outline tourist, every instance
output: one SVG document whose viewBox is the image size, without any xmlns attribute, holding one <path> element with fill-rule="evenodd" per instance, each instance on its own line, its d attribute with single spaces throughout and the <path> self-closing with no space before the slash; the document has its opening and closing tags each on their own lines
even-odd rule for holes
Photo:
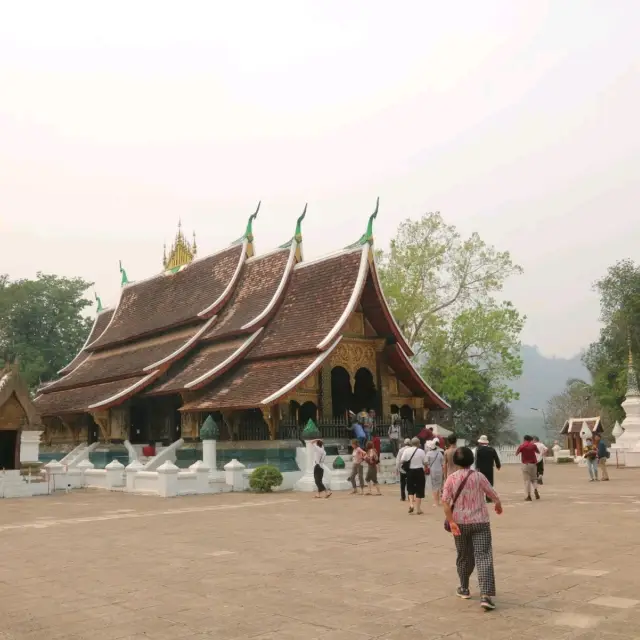
<svg viewBox="0 0 640 640">
<path fill-rule="evenodd" d="M 366 454 L 364 459 L 367 464 L 367 473 L 365 478 L 365 482 L 368 487 L 368 493 L 365 495 L 374 495 L 372 490 L 373 490 L 374 485 L 378 496 L 382 495 L 379 486 L 377 476 L 378 464 L 380 459 L 373 443 L 369 442 L 366 447 Z"/>
<path fill-rule="evenodd" d="M 602 481 L 609 481 L 609 477 L 607 467 L 607 461 L 610 456 L 610 453 L 604 440 L 600 434 L 596 434 L 595 439 L 595 443 L 597 450 L 598 467 Z"/>
<path fill-rule="evenodd" d="M 435 439 L 427 443 L 427 451 L 425 459 L 425 473 L 429 476 L 434 504 L 437 508 L 440 504 L 440 494 L 443 484 L 443 461 L 444 459 L 442 451 L 438 447 L 437 441 Z"/>
<path fill-rule="evenodd" d="M 363 463 L 366 453 L 359 445 L 358 440 L 353 440 L 352 445 L 353 450 L 352 453 L 352 470 L 349 479 L 352 485 L 352 494 L 357 494 L 356 480 L 356 476 L 358 477 L 361 493 L 363 496 L 365 486 L 363 468 Z"/>
<path fill-rule="evenodd" d="M 497 470 L 501 470 L 501 462 L 497 452 L 490 444 L 487 435 L 482 435 L 478 440 L 478 446 L 475 452 L 475 469 L 484 475 L 487 479 L 490 485 L 494 486 L 494 466 Z"/>
<path fill-rule="evenodd" d="M 353 437 L 357 440 L 358 444 L 363 449 L 366 445 L 367 438 L 360 416 L 357 416 L 355 421 L 352 426 L 352 431 Z"/>
<path fill-rule="evenodd" d="M 586 461 L 591 483 L 592 481 L 598 481 L 598 472 L 597 449 L 591 438 L 587 438 L 585 442 L 585 448 L 584 446 L 583 456 Z"/>
<path fill-rule="evenodd" d="M 372 439 L 372 443 L 376 451 L 378 456 L 378 460 L 382 459 L 381 458 L 381 439 L 378 435 L 374 435 Z"/>
<path fill-rule="evenodd" d="M 388 430 L 388 436 L 391 446 L 394 457 L 398 457 L 397 456 L 399 449 L 400 438 L 401 432 L 401 423 L 398 418 L 394 418 Z"/>
<path fill-rule="evenodd" d="M 548 452 L 548 448 L 541 442 L 537 436 L 533 436 L 533 441 L 539 451 L 536 457 L 537 461 L 537 479 L 538 485 L 543 485 L 544 465 L 544 458 Z"/>
<path fill-rule="evenodd" d="M 453 458 L 455 451 L 457 447 L 457 438 L 454 434 L 450 434 L 447 438 L 447 445 L 446 449 L 444 453 L 444 459 L 443 474 L 445 482 L 447 477 L 456 471 L 457 469 L 453 462 Z"/>
<path fill-rule="evenodd" d="M 454 537 L 457 554 L 456 562 L 460 585 L 456 594 L 465 600 L 471 597 L 469 586 L 470 577 L 476 567 L 481 597 L 480 605 L 487 610 L 496 609 L 493 600 L 496 594 L 491 532 L 489 515 L 485 500 L 486 496 L 495 503 L 495 512 L 500 515 L 503 511 L 499 496 L 491 486 L 483 474 L 470 469 L 474 459 L 473 452 L 466 446 L 457 449 L 454 455 L 454 463 L 462 468 L 448 477 L 444 486 L 442 499 L 447 524 Z"/>
<path fill-rule="evenodd" d="M 426 479 L 425 474 L 425 452 L 420 445 L 420 440 L 415 436 L 411 441 L 409 446 L 404 450 L 401 463 L 403 468 L 407 475 L 407 490 L 409 498 L 409 514 L 414 514 L 414 508 L 417 515 L 422 515 L 421 502 L 424 499 Z"/>
<path fill-rule="evenodd" d="M 396 457 L 396 468 L 399 475 L 401 497 L 401 501 L 406 501 L 407 474 L 402 467 L 402 457 L 404 452 L 411 444 L 409 437 L 404 440 L 403 446 L 400 448 Z"/>
<path fill-rule="evenodd" d="M 532 501 L 531 493 L 533 489 L 536 500 L 541 499 L 537 487 L 537 461 L 538 449 L 533 442 L 533 438 L 525 434 L 523 443 L 516 449 L 516 455 L 521 455 L 522 471 L 526 496 L 525 501 Z"/>
<path fill-rule="evenodd" d="M 424 448 L 426 442 L 433 439 L 433 430 L 424 426 L 420 431 L 417 436 L 421 447 Z"/>
<path fill-rule="evenodd" d="M 317 494 L 315 498 L 329 497 L 333 494 L 329 491 L 328 491 L 323 483 L 324 467 L 323 467 L 326 457 L 326 452 L 324 449 L 322 440 L 312 440 L 311 442 L 314 458 L 314 479 L 317 489 Z"/>
</svg>

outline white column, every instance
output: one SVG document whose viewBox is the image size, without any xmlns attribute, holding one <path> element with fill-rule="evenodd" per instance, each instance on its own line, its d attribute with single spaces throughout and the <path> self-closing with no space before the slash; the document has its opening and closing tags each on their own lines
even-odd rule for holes
<svg viewBox="0 0 640 640">
<path fill-rule="evenodd" d="M 294 491 L 311 492 L 316 491 L 316 486 L 313 474 L 314 462 L 314 458 L 312 446 L 312 441 L 307 440 L 305 444 L 305 469 L 303 469 L 303 476 L 294 484 Z"/>
<path fill-rule="evenodd" d="M 176 497 L 178 488 L 177 485 L 179 468 L 167 459 L 157 470 L 158 476 L 158 492 L 161 497 Z"/>
<path fill-rule="evenodd" d="M 52 491 L 63 489 L 67 489 L 66 482 L 66 471 L 64 466 L 56 460 L 52 460 L 44 466 L 46 472 L 50 479 L 50 486 Z"/>
<path fill-rule="evenodd" d="M 213 479 L 219 481 L 225 480 L 225 473 L 217 470 L 217 440 L 202 440 L 203 452 L 203 462 L 209 469 L 209 476 Z"/>
<path fill-rule="evenodd" d="M 189 467 L 189 471 L 196 473 L 196 490 L 198 494 L 204 494 L 209 493 L 209 476 L 210 468 L 202 461 L 198 460 Z M 215 441 L 206 441 L 209 442 L 213 442 L 215 445 Z"/>
<path fill-rule="evenodd" d="M 125 466 L 117 460 L 114 460 L 105 466 L 106 476 L 106 486 L 108 490 L 116 487 L 121 487 L 125 485 L 124 472 Z"/>
<path fill-rule="evenodd" d="M 20 462 L 24 463 L 35 462 L 39 462 L 39 454 L 40 438 L 43 431 L 22 431 L 21 435 L 20 452 Z"/>
<path fill-rule="evenodd" d="M 136 474 L 144 469 L 144 465 L 136 459 L 129 464 L 125 469 L 126 481 L 126 490 L 129 492 L 135 492 L 135 480 Z"/>
<path fill-rule="evenodd" d="M 224 466 L 226 483 L 231 486 L 233 491 L 244 491 L 245 488 L 244 483 L 244 478 L 243 474 L 246 466 L 236 459 L 233 459 Z"/>
</svg>

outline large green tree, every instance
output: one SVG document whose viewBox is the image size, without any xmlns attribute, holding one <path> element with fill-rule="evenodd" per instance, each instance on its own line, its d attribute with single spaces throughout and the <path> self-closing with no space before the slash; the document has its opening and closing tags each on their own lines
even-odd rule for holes
<svg viewBox="0 0 640 640">
<path fill-rule="evenodd" d="M 623 260 L 610 267 L 605 276 L 594 284 L 594 290 L 599 293 L 601 310 L 600 319 L 603 324 L 598 340 L 590 345 L 582 358 L 593 379 L 592 388 L 610 427 L 613 421 L 623 419 L 624 415 L 621 405 L 626 391 L 629 350 L 633 353 L 637 366 L 640 343 L 640 266 L 629 260 Z"/>
<path fill-rule="evenodd" d="M 7 275 L 0 276 L 0 364 L 17 361 L 29 387 L 34 388 L 41 382 L 49 380 L 76 355 L 86 339 L 93 320 L 82 315 L 83 310 L 92 305 L 92 301 L 84 297 L 85 292 L 91 284 L 80 278 L 68 278 L 38 273 L 36 279 L 22 279 L 11 281 Z"/>
<path fill-rule="evenodd" d="M 506 280 L 522 271 L 507 252 L 502 252 L 484 242 L 476 232 L 465 240 L 454 226 L 446 224 L 439 213 L 427 213 L 418 221 L 407 220 L 401 224 L 388 252 L 378 252 L 378 263 L 384 291 L 400 327 L 417 354 L 416 360 L 430 384 L 452 404 L 456 423 L 468 431 L 474 419 L 479 419 L 481 401 L 495 410 L 516 397 L 508 382 L 521 374 L 522 362 L 519 355 L 519 337 L 525 320 L 511 303 L 497 298 Z"/>
</svg>

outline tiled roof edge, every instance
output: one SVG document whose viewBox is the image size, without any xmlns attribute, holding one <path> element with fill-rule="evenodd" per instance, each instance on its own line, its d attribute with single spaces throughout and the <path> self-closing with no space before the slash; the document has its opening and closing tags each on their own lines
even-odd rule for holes
<svg viewBox="0 0 640 640">
<path fill-rule="evenodd" d="M 99 316 L 107 312 L 112 311 L 115 313 L 115 309 L 108 307 L 97 313 L 91 328 L 87 337 L 82 347 L 81 348 L 71 361 L 58 371 L 58 375 L 63 374 L 67 374 L 71 372 L 69 369 L 73 364 L 81 355 L 84 351 L 87 346 L 95 328 L 97 324 Z M 93 340 L 97 340 L 98 336 Z"/>
<path fill-rule="evenodd" d="M 185 389 L 192 391 L 199 389 L 204 383 L 208 383 L 218 373 L 225 370 L 230 366 L 236 363 L 242 355 L 251 348 L 253 344 L 262 332 L 265 327 L 261 327 L 246 340 L 229 356 L 222 362 L 208 371 L 185 385 Z"/>
<path fill-rule="evenodd" d="M 349 247 L 329 253 L 314 259 L 305 262 L 301 262 L 295 265 L 294 269 L 300 269 L 316 264 L 320 262 L 338 257 L 347 254 L 356 252 L 362 250 L 363 246 L 359 245 L 354 247 Z"/>
<path fill-rule="evenodd" d="M 158 370 L 149 374 L 129 387 L 116 394 L 97 403 L 88 406 L 88 410 L 92 410 L 111 407 L 120 400 L 124 400 L 129 394 L 137 391 L 146 386 L 158 377 L 161 372 L 162 371 Z"/>
<path fill-rule="evenodd" d="M 286 287 L 291 273 L 294 267 L 296 254 L 297 242 L 294 240 L 291 245 L 289 257 L 283 274 L 279 284 L 272 298 L 268 304 L 257 316 L 241 327 L 242 330 L 246 330 L 256 326 L 260 322 L 272 312 Z"/>
<path fill-rule="evenodd" d="M 62 382 L 71 375 L 80 369 L 90 360 L 92 354 L 89 354 L 87 358 L 81 362 L 78 366 L 72 369 L 60 378 L 40 388 L 41 392 L 44 393 L 67 390 L 63 385 L 62 389 L 55 388 L 50 391 L 45 391 L 45 389 L 49 389 L 55 385 L 57 385 Z"/>
<path fill-rule="evenodd" d="M 331 346 L 322 353 L 302 372 L 282 388 L 261 401 L 261 405 L 265 406 L 271 404 L 290 391 L 303 381 L 305 379 L 316 371 L 333 351 L 342 339 L 340 335 Z"/>
<path fill-rule="evenodd" d="M 243 266 L 246 260 L 246 254 L 248 243 L 249 242 L 245 239 L 242 244 L 242 249 L 236 270 L 227 286 L 217 300 L 198 313 L 199 318 L 205 316 L 210 313 L 217 311 L 220 306 L 227 300 L 236 284 L 240 275 Z M 238 245 L 234 245 L 232 248 Z"/>
<path fill-rule="evenodd" d="M 166 364 L 171 362 L 180 356 L 197 342 L 198 339 L 202 336 L 205 331 L 209 329 L 218 316 L 214 315 L 190 338 L 176 350 L 167 356 L 156 362 L 143 368 L 143 372 L 150 372 Z"/>
<path fill-rule="evenodd" d="M 361 297 L 366 280 L 366 276 L 369 267 L 368 258 L 370 247 L 368 243 L 358 247 L 361 252 L 361 257 L 358 274 L 355 285 L 348 303 L 338 321 L 322 341 L 316 346 L 320 350 L 325 349 L 341 330 L 355 309 Z"/>
</svg>

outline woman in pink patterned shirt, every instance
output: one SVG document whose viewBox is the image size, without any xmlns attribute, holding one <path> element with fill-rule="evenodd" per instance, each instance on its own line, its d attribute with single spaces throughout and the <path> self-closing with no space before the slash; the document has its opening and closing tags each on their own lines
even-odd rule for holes
<svg viewBox="0 0 640 640">
<path fill-rule="evenodd" d="M 474 569 L 478 569 L 478 578 L 481 594 L 481 606 L 487 610 L 495 609 L 492 598 L 496 595 L 493 561 L 490 519 L 485 497 L 492 499 L 497 514 L 502 514 L 502 507 L 499 496 L 483 474 L 470 469 L 474 462 L 473 452 L 467 446 L 456 449 L 452 462 L 462 469 L 448 476 L 443 489 L 442 500 L 447 522 L 453 535 L 457 552 L 457 569 L 461 585 L 457 590 L 457 595 L 464 599 L 470 599 L 469 581 Z"/>
</svg>

